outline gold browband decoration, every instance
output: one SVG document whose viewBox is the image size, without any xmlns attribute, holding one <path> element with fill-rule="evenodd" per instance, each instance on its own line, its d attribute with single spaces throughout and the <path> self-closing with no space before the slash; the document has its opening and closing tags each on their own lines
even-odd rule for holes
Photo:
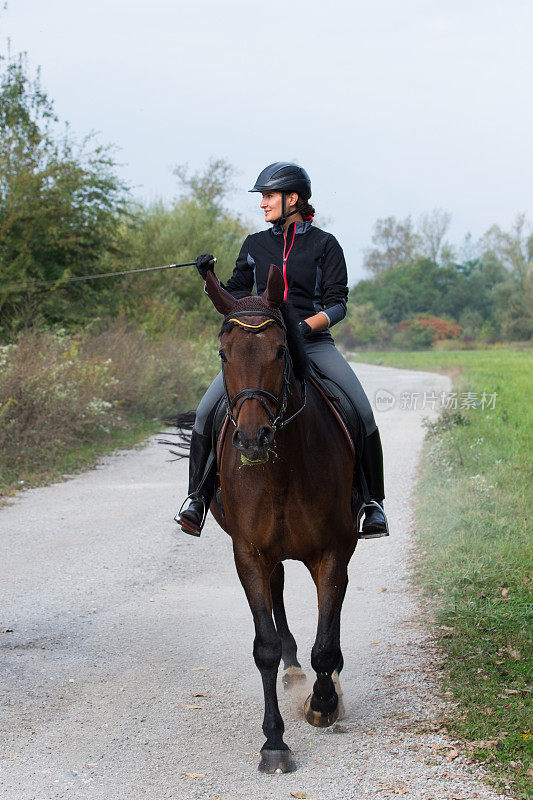
<svg viewBox="0 0 533 800">
<path fill-rule="evenodd" d="M 252 329 L 259 329 L 274 322 L 274 320 L 270 319 L 265 320 L 258 324 L 253 324 L 245 323 L 238 319 L 234 318 L 230 318 L 228 321 L 233 322 L 240 326 L 240 327 Z"/>
</svg>

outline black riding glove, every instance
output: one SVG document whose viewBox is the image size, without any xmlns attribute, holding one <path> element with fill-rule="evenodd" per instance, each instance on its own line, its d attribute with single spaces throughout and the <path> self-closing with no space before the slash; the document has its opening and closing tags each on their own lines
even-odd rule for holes
<svg viewBox="0 0 533 800">
<path fill-rule="evenodd" d="M 202 254 L 196 258 L 195 262 L 197 270 L 204 281 L 206 280 L 208 270 L 209 271 L 213 271 L 215 260 L 214 256 L 211 254 Z"/>
<path fill-rule="evenodd" d="M 300 332 L 303 337 L 306 337 L 313 333 L 313 329 L 311 327 L 305 320 L 301 320 L 298 324 L 298 327 Z"/>
</svg>

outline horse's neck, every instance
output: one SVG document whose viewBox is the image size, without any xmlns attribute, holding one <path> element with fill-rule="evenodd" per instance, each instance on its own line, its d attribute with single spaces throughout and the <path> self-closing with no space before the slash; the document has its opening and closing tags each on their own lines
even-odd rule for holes
<svg viewBox="0 0 533 800">
<path fill-rule="evenodd" d="M 322 395 L 309 379 L 306 381 L 305 404 L 303 408 L 304 390 L 300 382 L 292 377 L 290 383 L 290 393 L 284 418 L 289 421 L 281 436 L 276 439 L 278 453 L 288 462 L 301 465 L 302 453 L 307 461 L 313 453 L 320 454 L 329 453 L 328 459 L 333 449 L 342 458 L 346 457 L 350 461 L 354 460 L 345 436 Z"/>
</svg>

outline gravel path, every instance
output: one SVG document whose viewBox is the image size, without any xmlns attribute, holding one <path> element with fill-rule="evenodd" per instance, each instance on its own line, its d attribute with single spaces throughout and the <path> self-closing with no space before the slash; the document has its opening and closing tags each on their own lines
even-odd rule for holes
<svg viewBox="0 0 533 800">
<path fill-rule="evenodd" d="M 376 413 L 385 449 L 390 538 L 359 543 L 350 568 L 351 581 L 343 610 L 344 696 L 347 716 L 330 730 L 314 730 L 301 717 L 301 702 L 280 690 L 280 706 L 286 722 L 286 740 L 294 751 L 300 769 L 290 775 L 268 776 L 257 773 L 263 708 L 260 680 L 251 655 L 253 632 L 251 616 L 234 569 L 229 539 L 210 518 L 200 541 L 181 534 L 171 519 L 178 501 L 185 493 L 186 463 L 167 463 L 166 450 L 153 441 L 142 449 L 123 452 L 106 460 L 99 468 L 52 487 L 28 491 L 0 513 L 0 631 L 1 660 L 0 673 L 0 798 L 7 800 L 269 800 L 303 796 L 318 800 L 344 800 L 403 796 L 419 800 L 454 798 L 493 800 L 499 796 L 486 786 L 481 770 L 468 762 L 433 721 L 446 706 L 438 700 L 433 682 L 435 656 L 408 583 L 411 492 L 424 433 L 420 419 L 429 412 L 400 409 L 400 392 L 449 391 L 449 379 L 434 374 L 354 365 L 371 399 L 380 388 L 395 396 L 395 408 Z M 307 674 L 316 621 L 316 601 L 311 579 L 301 564 L 287 563 L 287 610 Z"/>
</svg>

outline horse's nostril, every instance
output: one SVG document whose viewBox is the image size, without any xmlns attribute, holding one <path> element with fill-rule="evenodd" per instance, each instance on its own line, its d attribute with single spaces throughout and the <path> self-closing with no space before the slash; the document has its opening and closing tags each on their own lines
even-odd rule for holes
<svg viewBox="0 0 533 800">
<path fill-rule="evenodd" d="M 264 426 L 259 430 L 258 440 L 260 447 L 264 447 L 268 445 L 272 442 L 274 437 L 274 433 L 273 429 L 269 426 Z"/>
<path fill-rule="evenodd" d="M 239 428 L 234 431 L 233 438 L 233 444 L 237 449 L 242 450 L 246 449 L 248 446 L 248 441 L 247 437 L 243 434 Z"/>
<path fill-rule="evenodd" d="M 263 449 L 267 447 L 274 440 L 274 430 L 269 426 L 262 426 L 252 440 L 239 428 L 236 429 L 233 434 L 233 444 L 238 450 L 243 451 L 255 450 L 256 448 Z"/>
</svg>

